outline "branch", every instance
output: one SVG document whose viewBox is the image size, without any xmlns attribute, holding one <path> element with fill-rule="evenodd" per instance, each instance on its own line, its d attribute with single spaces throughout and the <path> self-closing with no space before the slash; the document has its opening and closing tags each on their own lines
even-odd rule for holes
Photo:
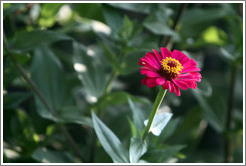
<svg viewBox="0 0 246 166">
<path fill-rule="evenodd" d="M 34 82 L 28 77 L 26 73 L 22 67 L 17 61 L 12 54 L 8 51 L 9 47 L 9 45 L 6 37 L 4 33 L 3 32 L 4 43 L 8 54 L 7 54 L 11 59 L 13 63 L 24 79 L 31 88 L 37 95 L 43 103 L 45 106 L 51 113 L 54 117 L 59 118 L 58 114 L 56 113 L 52 107 L 46 100 L 42 93 L 38 88 Z M 80 152 L 78 148 L 78 147 L 70 134 L 64 126 L 65 125 L 59 124 L 59 126 L 61 129 L 63 133 L 71 145 L 74 150 L 74 151 L 79 158 L 80 158 L 81 162 L 82 162 L 83 157 Z"/>
<path fill-rule="evenodd" d="M 174 18 L 174 23 L 172 27 L 172 30 L 176 30 L 178 22 L 180 21 L 180 17 L 181 18 L 184 11 L 188 4 L 184 3 L 183 2 L 179 9 L 178 13 L 175 19 Z M 161 46 L 165 46 L 170 50 L 172 48 L 173 42 L 173 38 L 169 36 L 164 36 L 161 43 Z"/>
</svg>

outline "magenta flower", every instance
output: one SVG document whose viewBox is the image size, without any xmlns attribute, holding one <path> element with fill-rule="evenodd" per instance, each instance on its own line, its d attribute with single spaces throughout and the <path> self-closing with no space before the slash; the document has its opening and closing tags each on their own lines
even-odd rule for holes
<svg viewBox="0 0 246 166">
<path fill-rule="evenodd" d="M 144 67 L 140 67 L 140 73 L 147 76 L 140 82 L 144 85 L 146 85 L 151 88 L 160 85 L 165 89 L 169 89 L 170 93 L 175 92 L 177 96 L 180 96 L 180 89 L 186 90 L 189 88 L 196 89 L 197 85 L 196 82 L 201 82 L 201 74 L 197 72 L 201 70 L 197 67 L 197 63 L 193 59 L 189 59 L 185 54 L 179 51 L 175 50 L 172 52 L 167 49 L 168 48 L 161 47 L 161 55 L 154 48 L 153 51 L 155 53 L 149 52 L 146 53 L 145 57 L 140 58 L 139 64 Z"/>
</svg>

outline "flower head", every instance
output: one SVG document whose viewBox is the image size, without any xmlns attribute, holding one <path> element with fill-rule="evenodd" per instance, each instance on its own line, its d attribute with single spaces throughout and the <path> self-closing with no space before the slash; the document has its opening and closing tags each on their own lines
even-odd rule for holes
<svg viewBox="0 0 246 166">
<path fill-rule="evenodd" d="M 197 67 L 197 63 L 194 60 L 189 58 L 183 53 L 179 51 L 175 50 L 172 52 L 167 49 L 168 48 L 161 47 L 161 55 L 157 51 L 153 49 L 154 53 L 150 52 L 146 53 L 145 57 L 140 58 L 139 63 L 142 67 L 141 68 L 140 73 L 147 76 L 140 82 L 144 85 L 146 85 L 151 88 L 160 85 L 165 89 L 169 89 L 171 93 L 175 92 L 177 96 L 180 96 L 180 89 L 186 90 L 189 88 L 196 89 L 197 85 L 196 82 L 201 82 L 201 74 L 197 72 L 201 70 Z"/>
</svg>

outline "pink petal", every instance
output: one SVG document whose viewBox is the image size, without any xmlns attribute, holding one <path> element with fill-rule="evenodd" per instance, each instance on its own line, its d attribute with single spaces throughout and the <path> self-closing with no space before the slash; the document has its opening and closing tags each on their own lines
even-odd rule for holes
<svg viewBox="0 0 246 166">
<path fill-rule="evenodd" d="M 185 54 L 177 50 L 174 50 L 172 54 L 172 58 L 175 58 L 177 60 L 183 65 L 185 62 L 190 60 Z"/>
<path fill-rule="evenodd" d="M 190 67 L 188 68 L 184 68 L 181 72 L 181 73 L 192 72 L 199 71 L 201 70 L 197 67 Z"/>
<path fill-rule="evenodd" d="M 150 88 L 152 88 L 156 86 L 157 86 L 155 79 L 156 78 L 148 78 L 146 81 L 146 85 Z"/>
<path fill-rule="evenodd" d="M 181 95 L 180 90 L 178 87 L 179 86 L 174 85 L 174 90 L 176 95 L 179 96 Z"/>
<path fill-rule="evenodd" d="M 184 82 L 192 89 L 196 89 L 197 87 L 197 85 L 195 81 L 191 80 L 187 81 Z"/>
<path fill-rule="evenodd" d="M 160 63 L 157 59 L 155 54 L 151 52 L 148 52 L 147 54 L 146 52 L 145 59 L 149 61 L 148 62 L 152 64 L 152 66 L 155 66 L 156 68 L 160 68 Z"/>
<path fill-rule="evenodd" d="M 173 81 L 175 85 L 176 85 L 180 88 L 184 90 L 187 90 L 188 88 L 188 86 L 186 82 L 185 81 L 177 80 L 173 79 L 172 81 Z"/>
<path fill-rule="evenodd" d="M 191 59 L 192 60 L 188 60 L 182 65 L 184 68 L 193 67 L 197 66 L 197 64 L 195 60 Z"/>
<path fill-rule="evenodd" d="M 166 79 L 162 77 L 158 78 L 156 80 L 157 85 L 164 85 L 166 83 Z"/>
<path fill-rule="evenodd" d="M 169 85 L 170 81 L 167 81 L 162 85 L 163 89 L 168 89 L 169 87 Z"/>
<path fill-rule="evenodd" d="M 154 49 L 152 49 L 156 57 L 156 58 L 160 65 L 161 65 L 161 62 L 162 58 L 158 51 Z"/>
<path fill-rule="evenodd" d="M 149 78 L 146 77 L 141 80 L 141 84 L 146 85 L 146 80 Z"/>
<path fill-rule="evenodd" d="M 189 72 L 191 73 L 184 74 L 180 74 L 178 77 L 179 80 L 185 80 L 183 81 L 188 80 L 193 80 L 199 82 L 201 81 L 201 74 L 196 72 Z"/>
<path fill-rule="evenodd" d="M 161 75 L 154 71 L 147 69 L 141 69 L 140 72 L 143 76 L 145 73 L 147 77 L 161 77 Z"/>
<path fill-rule="evenodd" d="M 170 93 L 173 93 L 174 89 L 174 86 L 172 82 L 170 82 L 169 85 L 169 89 Z"/>
<path fill-rule="evenodd" d="M 160 70 L 158 69 L 161 67 L 157 66 L 151 62 L 148 62 L 150 61 L 145 58 L 146 57 L 141 57 L 143 58 L 140 58 L 139 63 L 139 65 L 141 65 L 154 70 Z"/>
<path fill-rule="evenodd" d="M 163 47 L 161 47 L 161 51 L 162 59 L 165 59 L 167 57 L 171 57 L 172 55 L 170 51 L 169 53 L 169 50 L 167 48 Z"/>
</svg>

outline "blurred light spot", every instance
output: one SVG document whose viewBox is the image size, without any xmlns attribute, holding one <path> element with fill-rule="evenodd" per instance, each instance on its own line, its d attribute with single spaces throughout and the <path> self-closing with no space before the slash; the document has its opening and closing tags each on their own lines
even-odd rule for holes
<svg viewBox="0 0 246 166">
<path fill-rule="evenodd" d="M 95 32 L 99 32 L 104 33 L 108 35 L 111 33 L 111 29 L 106 25 L 100 22 L 96 21 L 92 21 L 92 27 Z"/>
<path fill-rule="evenodd" d="M 204 131 L 207 126 L 207 122 L 204 120 L 202 120 L 199 125 L 200 131 Z"/>
<path fill-rule="evenodd" d="M 71 16 L 72 15 L 72 11 L 69 5 L 65 5 L 61 7 L 59 11 L 57 16 L 57 20 L 60 22 L 64 22 L 68 20 Z"/>
<path fill-rule="evenodd" d="M 16 152 L 16 151 L 9 149 L 4 149 L 4 153 L 6 154 L 7 158 L 11 158 L 9 159 L 14 158 L 20 157 L 19 153 Z"/>
<path fill-rule="evenodd" d="M 34 4 L 32 8 L 30 10 L 30 16 L 32 20 L 32 21 L 36 21 L 38 18 L 40 14 L 40 5 L 38 4 Z"/>
<path fill-rule="evenodd" d="M 78 72 L 86 72 L 87 71 L 87 67 L 84 65 L 80 63 L 75 63 L 74 65 L 74 69 Z"/>
<path fill-rule="evenodd" d="M 90 56 L 94 56 L 95 54 L 95 53 L 92 49 L 88 49 L 87 52 L 88 55 Z"/>
<path fill-rule="evenodd" d="M 172 158 L 167 162 L 170 163 L 175 163 L 179 160 L 176 158 Z"/>
<path fill-rule="evenodd" d="M 44 163 L 50 163 L 48 162 L 50 161 L 45 158 L 43 158 L 42 161 Z"/>
<path fill-rule="evenodd" d="M 86 100 L 90 103 L 96 103 L 97 102 L 97 98 L 95 96 L 87 95 L 86 96 Z"/>
</svg>

